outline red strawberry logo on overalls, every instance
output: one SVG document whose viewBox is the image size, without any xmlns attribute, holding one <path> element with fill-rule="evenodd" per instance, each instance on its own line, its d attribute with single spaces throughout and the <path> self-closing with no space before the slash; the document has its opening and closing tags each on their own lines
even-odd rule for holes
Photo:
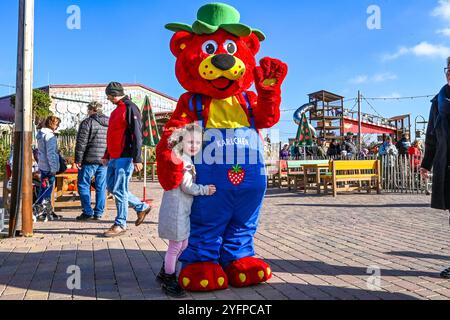
<svg viewBox="0 0 450 320">
<path fill-rule="evenodd" d="M 240 165 L 237 165 L 232 168 L 234 169 L 229 170 L 228 174 L 228 178 L 231 183 L 235 186 L 238 186 L 242 184 L 245 178 L 245 172 Z"/>
<path fill-rule="evenodd" d="M 260 208 L 265 196 L 266 187 L 265 166 L 263 157 L 264 151 L 259 130 L 272 128 L 280 121 L 281 86 L 287 74 L 287 65 L 275 58 L 263 58 L 258 65 L 255 58 L 265 37 L 264 33 L 240 22 L 240 12 L 227 4 L 216 3 L 205 5 L 199 9 L 194 25 L 175 23 L 169 24 L 165 27 L 175 33 L 171 40 L 170 48 L 176 59 L 176 77 L 187 92 L 180 97 L 176 110 L 166 126 L 161 141 L 157 147 L 158 177 L 163 188 L 168 191 L 180 186 L 183 176 L 183 166 L 173 160 L 168 140 L 174 129 L 196 122 L 204 128 L 205 134 L 216 137 L 214 141 L 203 143 L 203 160 L 215 149 L 214 156 L 222 158 L 195 164 L 198 184 L 217 186 L 217 193 L 212 197 L 195 197 L 190 218 L 192 227 L 188 247 L 179 259 L 183 264 L 179 279 L 180 286 L 189 291 L 210 291 L 226 289 L 230 285 L 237 287 L 247 287 L 269 280 L 272 276 L 272 270 L 266 262 L 256 258 L 253 244 L 260 215 Z M 256 162 L 251 158 L 254 154 L 261 155 Z M 248 90 L 254 84 L 257 94 Z M 238 185 L 240 192 L 235 192 Z M 245 153 L 245 161 L 241 156 Z"/>
</svg>

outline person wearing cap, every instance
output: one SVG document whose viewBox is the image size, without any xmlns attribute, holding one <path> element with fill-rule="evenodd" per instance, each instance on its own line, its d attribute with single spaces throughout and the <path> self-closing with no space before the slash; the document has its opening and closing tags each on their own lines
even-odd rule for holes
<svg viewBox="0 0 450 320">
<path fill-rule="evenodd" d="M 432 104 L 430 112 L 429 121 L 426 135 L 424 160 L 422 162 L 420 171 L 423 178 L 428 181 L 430 171 L 433 169 L 432 197 L 431 206 L 433 209 L 444 210 L 450 210 L 450 70 L 450 56 L 447 60 L 447 66 L 444 70 L 447 84 L 440 90 L 439 94 L 432 99 Z M 441 273 L 440 276 L 445 279 L 450 279 L 450 267 Z"/>
<path fill-rule="evenodd" d="M 107 87 L 105 92 L 109 101 L 117 106 L 111 115 L 107 135 L 107 148 L 103 160 L 103 165 L 108 165 L 107 174 L 107 187 L 110 193 L 114 194 L 117 210 L 117 216 L 114 224 L 109 230 L 104 233 L 104 237 L 116 237 L 125 234 L 127 229 L 128 206 L 131 206 L 137 213 L 138 217 L 135 224 L 137 226 L 141 225 L 152 208 L 138 199 L 137 197 L 129 192 L 129 183 L 134 171 L 140 172 L 143 168 L 142 157 L 142 118 L 139 109 L 124 92 L 124 88 L 120 83 L 112 82 Z"/>
<path fill-rule="evenodd" d="M 106 201 L 106 181 L 107 169 L 103 164 L 102 160 L 106 150 L 106 141 L 109 119 L 107 116 L 103 115 L 103 105 L 97 102 L 93 102 L 88 105 L 88 113 L 89 117 L 82 122 L 79 128 L 77 136 L 75 154 L 75 162 L 79 170 L 78 175 L 78 190 L 82 204 L 83 212 L 77 219 L 79 221 L 96 220 L 100 220 L 104 213 Z M 96 201 L 94 210 L 91 206 L 91 182 L 95 176 L 95 181 Z"/>
</svg>

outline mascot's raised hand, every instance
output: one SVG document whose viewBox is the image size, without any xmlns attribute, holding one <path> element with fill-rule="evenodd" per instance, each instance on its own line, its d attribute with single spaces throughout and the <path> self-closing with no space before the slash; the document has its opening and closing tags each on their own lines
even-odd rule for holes
<svg viewBox="0 0 450 320">
<path fill-rule="evenodd" d="M 259 94 L 263 94 L 270 93 L 271 95 L 276 94 L 281 95 L 281 87 L 287 75 L 288 69 L 287 65 L 280 60 L 266 57 L 260 61 L 260 66 L 255 68 L 254 72 L 255 84 L 256 89 Z"/>
</svg>

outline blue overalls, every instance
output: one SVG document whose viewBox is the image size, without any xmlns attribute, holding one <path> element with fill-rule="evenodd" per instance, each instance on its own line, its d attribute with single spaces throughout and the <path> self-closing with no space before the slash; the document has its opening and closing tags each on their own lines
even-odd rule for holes
<svg viewBox="0 0 450 320">
<path fill-rule="evenodd" d="M 255 255 L 253 239 L 259 223 L 260 211 L 266 191 L 267 182 L 265 172 L 263 144 L 260 136 L 255 127 L 253 113 L 248 97 L 244 94 L 250 117 L 251 127 L 235 129 L 206 129 L 202 114 L 202 105 L 201 96 L 194 96 L 189 103 L 193 111 L 193 100 L 196 99 L 196 110 L 200 124 L 205 128 L 203 153 L 200 162 L 198 156 L 194 159 L 197 175 L 197 183 L 201 185 L 216 185 L 217 193 L 212 196 L 201 196 L 194 199 L 191 215 L 191 232 L 188 247 L 182 255 L 180 259 L 184 266 L 194 263 L 203 262 L 213 262 L 218 263 L 225 268 L 234 261 Z M 230 178 L 229 173 L 236 165 L 240 166 L 246 174 L 241 184 L 236 185 L 236 179 Z"/>
</svg>

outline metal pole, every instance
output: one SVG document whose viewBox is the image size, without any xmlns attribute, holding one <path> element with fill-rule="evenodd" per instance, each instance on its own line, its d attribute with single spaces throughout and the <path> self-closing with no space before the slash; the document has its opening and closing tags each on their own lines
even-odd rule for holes
<svg viewBox="0 0 450 320">
<path fill-rule="evenodd" d="M 360 154 L 362 149 L 362 125 L 361 108 L 361 94 L 359 90 L 358 92 L 358 154 Z"/>
<path fill-rule="evenodd" d="M 143 202 L 145 203 L 147 199 L 146 196 L 147 178 L 147 146 L 145 146 L 144 149 L 144 179 L 143 196 Z"/>
<path fill-rule="evenodd" d="M 11 206 L 11 218 L 9 232 L 10 237 L 16 236 L 18 224 L 20 217 L 22 221 L 22 236 L 29 237 L 33 235 L 32 204 L 32 155 L 31 151 L 32 139 L 32 104 L 33 82 L 34 15 L 34 0 L 19 0 L 19 20 L 16 93 L 15 112 L 15 129 L 14 146 L 13 169 L 13 180 Z"/>
</svg>

